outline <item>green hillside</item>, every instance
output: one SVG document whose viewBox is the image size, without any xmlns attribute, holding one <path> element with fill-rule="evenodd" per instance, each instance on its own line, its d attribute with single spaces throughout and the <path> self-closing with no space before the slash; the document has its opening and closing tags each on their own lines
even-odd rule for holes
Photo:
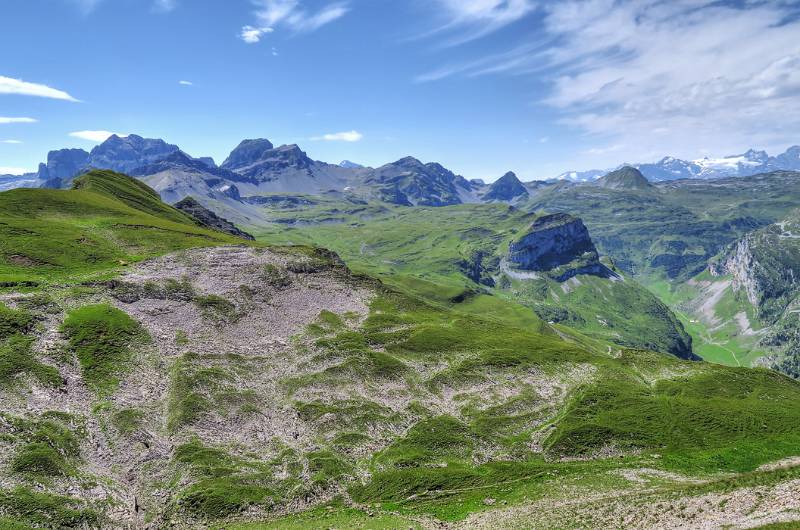
<svg viewBox="0 0 800 530">
<path fill-rule="evenodd" d="M 109 171 L 93 171 L 76 180 L 73 190 L 18 189 L 0 193 L 0 282 L 12 285 L 16 283 L 47 283 L 89 273 L 101 271 L 174 250 L 240 241 L 224 234 L 200 228 L 187 216 L 162 202 L 154 191 L 135 179 Z"/>
</svg>

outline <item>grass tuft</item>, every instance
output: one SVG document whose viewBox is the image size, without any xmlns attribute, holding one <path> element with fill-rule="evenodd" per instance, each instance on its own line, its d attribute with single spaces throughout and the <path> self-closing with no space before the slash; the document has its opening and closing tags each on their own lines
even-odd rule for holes
<svg viewBox="0 0 800 530">
<path fill-rule="evenodd" d="M 118 385 L 120 377 L 129 370 L 132 357 L 132 346 L 149 341 L 148 335 L 138 323 L 125 313 L 107 304 L 99 304 L 87 306 L 71 311 L 64 322 L 61 329 L 68 342 L 68 350 L 76 355 L 80 364 L 85 382 L 98 394 L 107 394 L 113 392 Z"/>
</svg>

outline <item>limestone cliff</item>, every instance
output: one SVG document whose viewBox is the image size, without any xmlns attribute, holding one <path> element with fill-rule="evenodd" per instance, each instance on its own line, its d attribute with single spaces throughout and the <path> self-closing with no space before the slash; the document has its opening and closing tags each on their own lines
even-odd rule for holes
<svg viewBox="0 0 800 530">
<path fill-rule="evenodd" d="M 564 213 L 559 213 L 542 216 L 536 219 L 522 236 L 509 244 L 508 262 L 517 269 L 525 271 L 553 271 L 560 282 L 578 274 L 600 274 L 607 270 L 599 261 L 598 253 L 584 224 L 580 219 Z"/>
</svg>

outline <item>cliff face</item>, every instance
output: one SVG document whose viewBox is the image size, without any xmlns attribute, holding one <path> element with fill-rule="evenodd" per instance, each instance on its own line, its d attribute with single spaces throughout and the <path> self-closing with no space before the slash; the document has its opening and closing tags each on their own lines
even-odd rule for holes
<svg viewBox="0 0 800 530">
<path fill-rule="evenodd" d="M 750 240 L 753 235 L 748 235 L 734 244 L 733 249 L 719 262 L 709 263 L 709 271 L 714 277 L 728 274 L 732 275 L 732 288 L 737 291 L 744 291 L 750 304 L 757 308 L 760 302 L 762 290 L 755 272 L 758 266 L 750 247 Z"/>
<path fill-rule="evenodd" d="M 744 292 L 748 301 L 755 308 L 760 319 L 766 324 L 771 324 L 779 318 L 800 293 L 800 211 L 795 211 L 783 221 L 752 232 L 736 242 L 722 258 L 709 264 L 709 272 L 713 275 L 731 274 L 733 290 Z"/>
<path fill-rule="evenodd" d="M 566 279 L 577 274 L 597 274 L 606 268 L 600 263 L 597 251 L 584 224 L 580 219 L 567 214 L 560 213 L 542 216 L 532 223 L 527 232 L 509 245 L 508 261 L 518 269 L 529 271 L 548 271 L 569 265 L 568 269 L 562 272 L 559 279 Z"/>
</svg>

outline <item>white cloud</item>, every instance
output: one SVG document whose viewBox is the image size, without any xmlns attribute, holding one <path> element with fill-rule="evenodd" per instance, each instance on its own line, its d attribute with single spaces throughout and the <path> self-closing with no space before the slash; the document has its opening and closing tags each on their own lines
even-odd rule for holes
<svg viewBox="0 0 800 530">
<path fill-rule="evenodd" d="M 13 167 L 8 167 L 0 166 L 0 174 L 5 175 L 5 174 L 16 175 L 20 175 L 32 172 L 31 170 L 23 168 Z"/>
<path fill-rule="evenodd" d="M 258 43 L 263 35 L 275 31 L 269 27 L 258 28 L 248 25 L 241 28 L 240 37 L 245 43 L 252 44 Z"/>
<path fill-rule="evenodd" d="M 417 81 L 433 81 L 453 76 L 470 77 L 499 74 L 534 77 L 539 92 L 531 96 L 535 104 L 555 109 L 561 116 L 561 122 L 601 145 L 622 146 L 613 151 L 601 146 L 582 152 L 595 158 L 594 163 L 616 164 L 620 159 L 635 161 L 655 152 L 691 158 L 703 148 L 715 153 L 734 153 L 753 145 L 775 150 L 796 142 L 800 124 L 800 7 L 797 2 L 755 1 L 727 4 L 713 0 L 567 0 L 542 3 L 542 18 L 531 22 L 531 26 L 508 51 L 480 57 L 421 75 Z M 481 6 L 512 3 L 477 0 L 472 8 L 465 4 L 462 17 L 483 12 Z"/>
<path fill-rule="evenodd" d="M 127 136 L 126 134 L 116 133 L 103 130 L 86 130 L 82 131 L 69 132 L 69 136 L 82 139 L 93 142 L 100 143 L 104 141 L 114 134 L 122 137 Z"/>
<path fill-rule="evenodd" d="M 39 120 L 33 118 L 25 117 L 4 117 L 0 116 L 0 124 L 6 124 L 29 123 L 35 123 Z"/>
<path fill-rule="evenodd" d="M 311 140 L 318 141 L 336 141 L 353 142 L 357 142 L 363 139 L 363 134 L 355 130 L 350 131 L 325 134 L 321 136 L 313 137 L 312 136 Z"/>
<path fill-rule="evenodd" d="M 283 26 L 295 32 L 309 32 L 314 31 L 325 25 L 342 17 L 350 10 L 347 2 L 336 2 L 328 5 L 314 13 L 308 12 L 301 4 L 299 0 L 253 0 L 257 7 L 255 13 L 257 24 L 243 26 L 240 32 L 240 38 L 247 43 L 258 43 L 265 34 L 273 32 L 276 27 Z"/>
<path fill-rule="evenodd" d="M 193 82 L 186 80 L 180 80 L 179 79 L 178 84 L 185 86 L 193 86 Z"/>
<path fill-rule="evenodd" d="M 73 97 L 68 93 L 42 84 L 32 83 L 10 77 L 0 76 L 0 94 L 10 94 L 34 96 L 77 102 L 78 100 Z"/>
<path fill-rule="evenodd" d="M 22 142 L 18 140 L 12 139 L 8 139 L 4 140 L 0 140 L 0 143 L 5 144 L 21 144 Z"/>
</svg>

